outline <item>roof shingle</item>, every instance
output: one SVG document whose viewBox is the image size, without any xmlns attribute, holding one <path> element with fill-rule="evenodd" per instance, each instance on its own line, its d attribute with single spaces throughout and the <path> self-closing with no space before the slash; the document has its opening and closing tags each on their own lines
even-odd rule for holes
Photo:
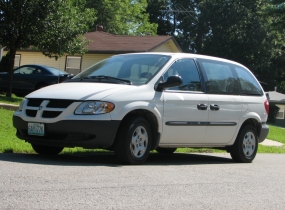
<svg viewBox="0 0 285 210">
<path fill-rule="evenodd" d="M 92 40 L 88 47 L 88 52 L 107 52 L 111 53 L 111 52 L 115 53 L 122 52 L 120 53 L 135 52 L 145 52 L 150 51 L 155 48 L 161 45 L 170 40 L 172 40 L 179 49 L 180 48 L 172 36 L 135 36 L 119 35 L 115 35 L 111 34 L 101 31 L 97 31 L 93 32 L 89 32 L 84 35 L 87 39 Z"/>
</svg>

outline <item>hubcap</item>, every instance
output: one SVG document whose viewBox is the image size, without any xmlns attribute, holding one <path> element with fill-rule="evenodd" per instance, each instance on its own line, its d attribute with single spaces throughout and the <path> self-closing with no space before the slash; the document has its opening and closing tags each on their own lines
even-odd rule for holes
<svg viewBox="0 0 285 210">
<path fill-rule="evenodd" d="M 133 133 L 132 138 L 130 145 L 131 152 L 132 154 L 135 158 L 140 158 L 145 154 L 148 144 L 148 135 L 146 129 L 142 126 L 138 126 Z"/>
<path fill-rule="evenodd" d="M 254 152 L 256 147 L 256 142 L 255 135 L 251 132 L 247 132 L 244 137 L 243 142 L 243 151 L 246 157 L 250 157 Z"/>
</svg>

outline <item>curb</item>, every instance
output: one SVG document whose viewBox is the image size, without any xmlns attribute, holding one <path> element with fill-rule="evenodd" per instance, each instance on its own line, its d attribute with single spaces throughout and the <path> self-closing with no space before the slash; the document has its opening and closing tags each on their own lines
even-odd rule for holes
<svg viewBox="0 0 285 210">
<path fill-rule="evenodd" d="M 277 141 L 266 139 L 261 143 L 258 143 L 265 146 L 273 146 L 280 147 L 284 145 L 283 143 Z"/>
<path fill-rule="evenodd" d="M 14 111 L 18 110 L 19 106 L 17 105 L 10 104 L 6 104 L 0 103 L 0 108 L 4 108 L 5 109 Z"/>
</svg>

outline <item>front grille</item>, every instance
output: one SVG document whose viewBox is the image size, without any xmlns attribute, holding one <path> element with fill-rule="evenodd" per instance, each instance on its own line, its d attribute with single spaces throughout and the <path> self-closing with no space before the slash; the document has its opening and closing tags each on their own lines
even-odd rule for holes
<svg viewBox="0 0 285 210">
<path fill-rule="evenodd" d="M 27 104 L 28 108 L 26 110 L 26 115 L 30 117 L 36 117 L 38 111 L 42 110 L 42 118 L 55 118 L 59 116 L 63 111 L 62 109 L 64 109 L 70 106 L 75 101 L 71 100 L 53 99 L 28 99 L 28 103 Z M 51 108 L 55 110 L 44 110 L 47 108 Z M 28 107 L 34 107 L 32 108 L 28 109 L 30 108 Z M 42 102 L 46 101 L 45 102 L 45 103 Z M 49 101 L 48 103 L 46 102 Z M 36 109 L 33 108 L 38 108 Z M 46 104 L 46 108 L 45 106 Z"/>
<path fill-rule="evenodd" d="M 59 111 L 44 111 L 42 115 L 43 118 L 55 118 L 61 114 L 63 112 Z"/>
<path fill-rule="evenodd" d="M 69 100 L 53 100 L 55 99 L 51 100 L 50 101 L 47 106 L 47 107 L 52 108 L 66 108 L 75 101 Z"/>
<path fill-rule="evenodd" d="M 29 98 L 28 103 L 27 105 L 33 107 L 39 107 L 44 100 L 45 99 L 30 99 Z"/>
<path fill-rule="evenodd" d="M 30 117 L 36 117 L 37 111 L 38 110 L 31 110 L 27 109 L 26 111 L 26 115 Z"/>
</svg>

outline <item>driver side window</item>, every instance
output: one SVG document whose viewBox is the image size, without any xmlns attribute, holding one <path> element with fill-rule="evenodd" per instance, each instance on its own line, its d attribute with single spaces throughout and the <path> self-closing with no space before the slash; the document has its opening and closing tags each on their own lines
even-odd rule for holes
<svg viewBox="0 0 285 210">
<path fill-rule="evenodd" d="M 167 89 L 170 90 L 190 91 L 202 91 L 202 89 L 200 77 L 197 68 L 193 59 L 182 59 L 174 62 L 166 72 L 164 75 L 164 81 L 166 81 L 168 77 L 176 75 L 176 76 L 180 76 L 183 82 L 184 83 L 180 86 L 173 87 Z"/>
<path fill-rule="evenodd" d="M 13 72 L 15 73 L 13 74 L 25 74 L 23 75 L 28 74 L 33 74 L 35 72 L 36 68 L 35 67 L 25 66 L 21 68 L 19 68 Z"/>
</svg>

